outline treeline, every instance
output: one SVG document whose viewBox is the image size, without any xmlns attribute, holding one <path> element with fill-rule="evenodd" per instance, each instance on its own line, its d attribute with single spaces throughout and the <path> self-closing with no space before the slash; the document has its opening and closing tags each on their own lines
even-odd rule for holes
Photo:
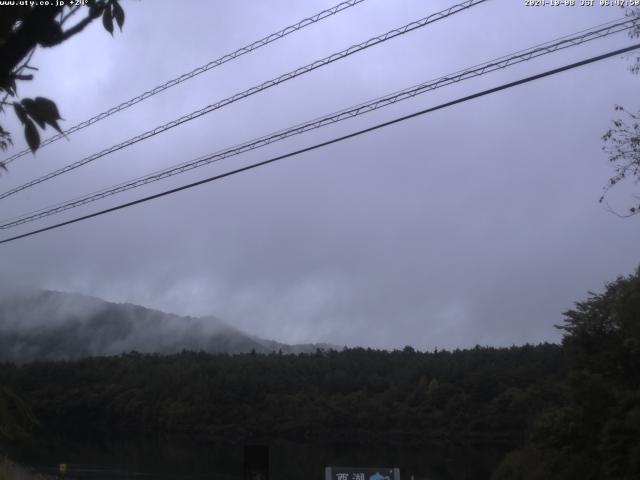
<svg viewBox="0 0 640 480">
<path fill-rule="evenodd" d="M 359 348 L 297 355 L 212 354 L 188 352 L 169 356 L 147 355 L 132 353 L 116 357 L 91 358 L 79 361 L 35 363 L 22 366 L 4 365 L 0 370 L 0 382 L 29 400 L 36 416 L 47 429 L 134 432 L 144 431 L 197 434 L 216 440 L 239 441 L 280 438 L 311 441 L 398 442 L 424 443 L 471 442 L 512 447 L 521 444 L 536 413 L 558 401 L 557 384 L 562 374 L 563 356 L 559 346 L 546 344 L 503 349 L 485 348 L 449 352 L 419 353 L 408 347 L 401 351 L 387 352 Z"/>
<path fill-rule="evenodd" d="M 83 430 L 100 434 L 153 432 L 178 433 L 231 442 L 291 440 L 413 445 L 446 450 L 472 446 L 492 451 L 486 457 L 495 479 L 640 479 L 640 274 L 636 274 L 610 283 L 604 293 L 579 303 L 565 315 L 563 343 L 505 348 L 477 347 L 473 349 L 424 353 L 409 348 L 388 352 L 360 348 L 295 355 L 275 353 L 267 355 L 249 354 L 232 355 L 186 352 L 169 356 L 130 354 L 65 362 L 43 362 L 20 366 L 5 364 L 0 367 L 0 385 L 30 402 L 34 414 L 44 428 L 58 431 Z"/>
<path fill-rule="evenodd" d="M 575 308 L 565 313 L 563 348 L 567 371 L 557 387 L 561 400 L 555 407 L 541 411 L 534 423 L 525 446 L 509 454 L 494 475 L 495 480 L 573 479 L 578 480 L 640 480 L 640 267 L 634 275 L 619 278 L 608 285 L 604 294 L 593 294 L 585 301 L 576 303 Z"/>
</svg>

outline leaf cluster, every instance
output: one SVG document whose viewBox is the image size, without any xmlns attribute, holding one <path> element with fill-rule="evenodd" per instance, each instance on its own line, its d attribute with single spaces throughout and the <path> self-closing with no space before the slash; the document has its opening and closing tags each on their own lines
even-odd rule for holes
<svg viewBox="0 0 640 480">
<path fill-rule="evenodd" d="M 115 20 L 118 26 L 121 31 L 124 23 L 125 17 L 124 11 L 120 5 L 117 0 L 109 0 L 109 2 L 102 5 L 102 22 L 104 27 L 109 33 L 113 35 L 114 26 L 113 25 L 113 21 Z"/>
<path fill-rule="evenodd" d="M 63 133 L 58 124 L 58 122 L 61 118 L 55 103 L 47 98 L 39 97 L 34 98 L 36 99 L 26 98 L 19 103 L 15 101 L 13 105 L 17 117 L 24 126 L 24 134 L 30 149 L 35 152 L 40 143 L 40 136 L 36 128 L 36 124 L 43 130 L 48 124 L 60 133 Z"/>
<path fill-rule="evenodd" d="M 615 173 L 609 180 L 604 192 L 599 201 L 603 203 L 609 190 L 624 180 L 631 179 L 636 183 L 640 182 L 640 112 L 635 114 L 621 106 L 617 105 L 615 111 L 624 113 L 626 117 L 613 120 L 613 126 L 601 137 L 605 143 L 603 150 L 608 154 L 610 163 L 613 165 Z M 640 213 L 640 197 L 634 196 L 634 201 L 628 209 L 628 214 L 619 216 L 630 216 Z"/>
<path fill-rule="evenodd" d="M 600 203 L 606 203 L 605 199 L 610 190 L 624 180 L 634 179 L 636 183 L 640 180 L 640 112 L 635 114 L 616 104 L 615 111 L 624 113 L 626 117 L 613 120 L 613 126 L 601 137 L 605 143 L 603 150 L 608 154 L 610 163 L 614 166 L 614 173 L 609 179 L 599 200 Z M 607 204 L 608 211 L 620 217 L 629 217 L 640 213 L 640 196 L 634 195 L 630 206 L 626 207 L 628 213 L 620 213 Z M 626 8 L 626 16 L 635 19 L 640 19 L 640 7 Z M 640 56 L 636 55 L 634 62 L 629 68 L 633 74 L 640 74 Z M 640 38 L 640 22 L 628 32 L 630 38 Z M 620 8 L 625 8 L 622 4 Z"/>
<path fill-rule="evenodd" d="M 43 130 L 48 125 L 62 133 L 57 121 L 62 119 L 54 102 L 44 97 L 26 98 L 12 102 L 6 102 L 9 97 L 18 98 L 17 82 L 32 80 L 34 74 L 25 74 L 24 70 L 38 70 L 29 64 L 36 47 L 52 47 L 60 44 L 84 30 L 91 22 L 101 16 L 104 29 L 113 35 L 114 23 L 122 30 L 125 19 L 125 13 L 118 0 L 90 0 L 82 6 L 32 6 L 25 2 L 21 5 L 3 9 L 3 14 L 0 19 L 0 93 L 4 91 L 4 97 L 0 103 L 0 112 L 5 106 L 13 105 L 14 111 L 24 128 L 24 136 L 31 151 L 35 153 L 41 143 L 39 129 Z M 5 150 L 13 144 L 11 134 L 0 125 L 0 149 Z M 70 27 L 65 26 L 69 20 L 77 17 L 82 12 L 86 13 Z M 7 168 L 0 162 L 0 168 Z"/>
<path fill-rule="evenodd" d="M 588 300 L 576 303 L 574 308 L 566 312 L 564 324 L 558 327 L 564 332 L 563 348 L 567 364 L 567 376 L 559 386 L 562 396 L 560 404 L 540 414 L 535 422 L 530 440 L 525 448 L 515 451 L 506 457 L 496 472 L 495 479 L 518 478 L 524 480 L 544 479 L 593 480 L 628 480 L 640 478 L 640 269 L 633 275 L 619 278 L 608 284 L 602 294 L 590 293 Z"/>
<path fill-rule="evenodd" d="M 28 435 L 29 431 L 33 430 L 38 424 L 30 407 L 24 399 L 9 388 L 2 386 L 0 389 L 0 440 L 14 440 Z"/>
</svg>

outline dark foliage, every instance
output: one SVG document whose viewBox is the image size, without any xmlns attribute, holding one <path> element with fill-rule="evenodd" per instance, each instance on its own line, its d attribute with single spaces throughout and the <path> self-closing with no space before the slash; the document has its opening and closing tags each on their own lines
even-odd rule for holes
<svg viewBox="0 0 640 480">
<path fill-rule="evenodd" d="M 32 411 L 26 401 L 11 390 L 5 386 L 0 386 L 0 441 L 9 441 L 29 436 L 29 431 L 36 427 L 38 423 L 34 416 Z"/>
<path fill-rule="evenodd" d="M 562 394 L 562 402 L 556 408 L 546 411 L 536 420 L 530 444 L 526 449 L 511 454 L 502 464 L 495 478 L 538 479 L 566 479 L 623 480 L 640 478 L 640 269 L 635 275 L 620 278 L 608 285 L 604 294 L 592 294 L 588 300 L 576 304 L 575 308 L 565 313 L 565 323 L 560 327 L 565 333 L 563 344 L 567 365 L 567 376 L 558 387 Z"/>
<path fill-rule="evenodd" d="M 639 194 L 633 194 L 625 213 L 620 213 L 615 209 L 608 205 L 605 199 L 611 189 L 625 181 L 631 180 L 638 184 L 640 180 L 640 111 L 634 113 L 617 104 L 614 111 L 622 113 L 622 117 L 614 118 L 612 127 L 601 137 L 605 143 L 603 150 L 607 153 L 614 172 L 605 186 L 603 195 L 599 198 L 601 203 L 606 203 L 609 211 L 621 217 L 629 217 L 640 213 L 640 198 Z M 631 65 L 630 70 L 633 74 L 640 74 L 640 56 L 635 52 L 634 57 L 635 62 Z M 640 7 L 627 8 L 627 16 L 637 19 L 640 18 Z M 628 32 L 631 39 L 640 38 L 640 26 L 638 24 Z M 620 2 L 622 7 L 624 2 Z"/>
<path fill-rule="evenodd" d="M 451 352 L 419 353 L 408 347 L 401 351 L 388 352 L 357 348 L 340 351 L 318 351 L 314 354 L 247 354 L 235 355 L 186 352 L 169 356 L 130 354 L 68 362 L 31 363 L 20 367 L 6 364 L 0 370 L 0 383 L 9 385 L 31 400 L 37 417 L 47 429 L 101 432 L 160 432 L 183 433 L 232 442 L 266 439 L 320 440 L 371 443 L 435 444 L 439 446 L 474 445 L 493 446 L 503 452 L 522 444 L 534 418 L 540 410 L 557 403 L 557 382 L 562 373 L 562 352 L 558 345 L 545 344 L 501 349 L 481 348 Z"/>
<path fill-rule="evenodd" d="M 113 34 L 113 20 L 121 30 L 126 16 L 117 0 L 89 0 L 82 2 L 54 5 L 31 5 L 30 2 L 19 2 L 24 4 L 3 7 L 0 18 L 0 113 L 6 107 L 12 105 L 16 114 L 24 128 L 24 136 L 31 151 L 35 152 L 40 145 L 40 134 L 36 126 L 43 130 L 48 125 L 62 133 L 57 121 L 61 119 L 56 104 L 45 97 L 28 98 L 11 102 L 7 101 L 9 97 L 18 98 L 17 81 L 33 80 L 33 74 L 23 72 L 38 70 L 29 63 L 36 47 L 52 47 L 60 44 L 81 32 L 96 19 L 101 17 L 104 29 Z M 0 150 L 6 150 L 12 143 L 11 134 L 0 126 Z M 69 20 L 81 16 L 72 26 L 66 25 Z M 4 164 L 0 162 L 0 169 L 7 169 Z"/>
<path fill-rule="evenodd" d="M 565 313 L 563 345 L 548 344 L 506 348 L 477 347 L 473 349 L 422 353 L 407 347 L 400 351 L 387 352 L 361 348 L 300 354 L 216 354 L 188 352 L 167 356 L 135 353 L 62 362 L 38 362 L 18 366 L 6 363 L 0 366 L 0 386 L 29 400 L 36 417 L 46 430 L 88 433 L 98 437 L 113 433 L 138 434 L 178 433 L 206 439 L 236 442 L 289 440 L 370 445 L 392 444 L 427 448 L 431 451 L 484 450 L 481 479 L 494 469 L 493 480 L 570 479 L 627 480 L 640 478 L 640 270 L 607 285 L 604 294 L 594 294 Z"/>
</svg>

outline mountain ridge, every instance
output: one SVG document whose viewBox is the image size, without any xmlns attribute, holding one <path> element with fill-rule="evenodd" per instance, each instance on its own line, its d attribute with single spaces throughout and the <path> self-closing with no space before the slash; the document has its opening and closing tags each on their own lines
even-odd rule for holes
<svg viewBox="0 0 640 480">
<path fill-rule="evenodd" d="M 72 360 L 85 357 L 117 355 L 133 351 L 144 353 L 173 354 L 184 350 L 202 351 L 213 353 L 266 353 L 281 351 L 285 353 L 300 353 L 313 352 L 319 349 L 338 349 L 333 345 L 323 343 L 313 344 L 287 344 L 252 335 L 226 323 L 215 316 L 197 317 L 177 315 L 126 302 L 122 303 L 110 302 L 96 297 L 75 293 L 50 290 L 21 290 L 0 295 L 0 362 L 27 363 L 40 360 Z"/>
</svg>

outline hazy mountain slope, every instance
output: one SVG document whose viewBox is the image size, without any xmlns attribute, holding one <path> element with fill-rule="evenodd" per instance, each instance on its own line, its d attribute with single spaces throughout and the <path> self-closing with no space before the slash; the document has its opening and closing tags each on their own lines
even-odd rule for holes
<svg viewBox="0 0 640 480">
<path fill-rule="evenodd" d="M 264 353 L 272 351 L 295 352 L 312 351 L 327 345 L 288 345 L 269 340 L 265 340 L 242 332 L 213 317 L 200 318 L 184 317 L 130 304 L 117 304 L 82 295 L 50 291 L 13 291 L 0 295 L 0 361 L 25 362 L 40 360 L 72 359 L 89 356 L 114 355 L 135 350 L 140 352 L 171 353 L 187 350 L 236 353 L 254 351 Z"/>
</svg>

